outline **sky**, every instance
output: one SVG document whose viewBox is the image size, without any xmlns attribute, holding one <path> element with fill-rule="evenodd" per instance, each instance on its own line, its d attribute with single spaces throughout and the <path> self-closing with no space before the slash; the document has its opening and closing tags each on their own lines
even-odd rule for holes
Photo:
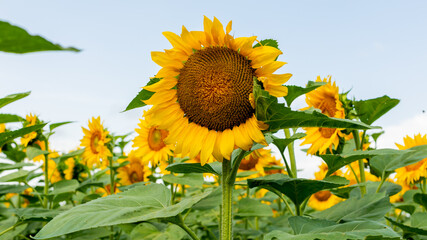
<svg viewBox="0 0 427 240">
<path fill-rule="evenodd" d="M 19 92 L 32 91 L 30 96 L 3 108 L 1 112 L 23 115 L 35 112 L 42 120 L 51 122 L 76 121 L 59 129 L 50 141 L 54 149 L 65 151 L 77 148 L 83 135 L 81 129 L 92 116 L 101 116 L 105 126 L 112 132 L 119 134 L 131 132 L 136 128 L 143 109 L 122 112 L 139 91 L 160 68 L 151 59 L 149 52 L 172 48 L 170 44 L 162 34 L 165 30 L 180 33 L 183 24 L 190 30 L 203 30 L 203 15 L 210 17 L 216 16 L 225 26 L 232 19 L 233 27 L 232 34 L 236 37 L 256 35 L 260 39 L 276 39 L 283 53 L 278 60 L 288 62 L 279 72 L 294 74 L 287 84 L 302 86 L 319 75 L 325 77 L 330 74 L 342 92 L 351 90 L 349 96 L 358 99 L 367 99 L 387 95 L 401 100 L 400 104 L 375 123 L 387 132 L 378 141 L 378 147 L 394 147 L 395 142 L 401 143 L 404 136 L 427 132 L 427 102 L 424 98 L 427 87 L 427 14 L 427 1 L 419 1 L 238 1 L 85 1 L 81 0 L 65 1 L 42 1 L 0 0 L 0 19 L 24 28 L 32 34 L 40 35 L 53 42 L 82 49 L 80 53 L 68 52 L 42 52 L 19 55 L 0 52 L 0 97 Z M 298 167 L 303 170 L 301 175 L 310 178 L 320 160 L 308 156 L 297 150 Z M 304 98 L 298 98 L 292 107 L 297 109 L 305 106 Z"/>
</svg>

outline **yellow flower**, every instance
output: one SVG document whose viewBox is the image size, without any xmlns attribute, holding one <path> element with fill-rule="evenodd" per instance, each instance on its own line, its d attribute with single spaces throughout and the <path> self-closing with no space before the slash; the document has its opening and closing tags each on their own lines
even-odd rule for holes
<svg viewBox="0 0 427 240">
<path fill-rule="evenodd" d="M 103 194 L 100 196 L 105 197 L 109 195 L 111 195 L 111 184 L 108 184 L 106 185 L 102 188 L 98 188 L 96 191 L 96 193 Z M 114 193 L 117 193 L 122 192 L 118 189 L 119 185 L 118 183 L 115 183 Z"/>
<path fill-rule="evenodd" d="M 1 133 L 5 132 L 6 126 L 5 124 L 0 124 L 0 133 Z M 0 148 L 0 153 L 1 151 L 1 146 Z"/>
<path fill-rule="evenodd" d="M 30 141 L 36 138 L 37 137 L 37 133 L 36 132 L 32 132 L 28 134 L 27 134 L 22 137 L 21 138 L 21 144 L 25 146 L 26 147 Z M 34 126 L 36 124 L 37 120 L 37 116 L 30 113 L 30 115 L 27 115 L 26 118 L 26 122 L 24 123 L 24 127 Z"/>
<path fill-rule="evenodd" d="M 265 149 L 259 149 L 255 150 L 243 159 L 242 160 L 239 167 L 238 172 L 249 171 L 258 171 L 257 176 L 264 176 L 265 174 L 264 167 L 266 167 L 270 165 L 276 160 L 271 154 L 271 150 Z"/>
<path fill-rule="evenodd" d="M 331 207 L 338 203 L 342 201 L 342 199 L 334 195 L 329 191 L 328 190 L 324 190 L 316 193 L 311 196 L 309 200 L 308 205 L 313 209 L 321 211 Z M 323 180 L 328 170 L 327 164 L 323 163 L 321 164 L 323 165 L 319 166 L 320 170 L 319 171 L 315 173 L 315 179 L 318 180 Z M 333 175 L 340 175 L 343 173 L 339 170 L 332 174 Z"/>
<path fill-rule="evenodd" d="M 152 174 L 148 166 L 143 162 L 141 158 L 136 155 L 134 151 L 131 151 L 126 159 L 119 159 L 118 162 L 121 163 L 129 160 L 129 164 L 128 164 L 123 167 L 117 169 L 118 175 L 117 173 L 117 178 L 121 179 L 120 180 L 121 185 L 130 185 L 134 183 L 149 181 L 148 176 Z"/>
<path fill-rule="evenodd" d="M 4 200 L 7 201 L 9 200 L 12 201 L 12 198 L 19 195 L 16 193 L 6 193 L 5 196 Z M 21 207 L 24 208 L 28 207 L 28 206 L 30 203 L 28 199 L 22 197 L 21 200 Z M 34 195 L 31 193 L 33 192 L 32 188 L 28 188 L 22 192 L 21 195 L 25 195 L 30 196 Z M 10 203 L 8 202 L 4 202 L 4 205 L 8 208 L 10 207 Z"/>
<path fill-rule="evenodd" d="M 181 36 L 171 32 L 162 33 L 174 47 L 164 52 L 152 52 L 152 60 L 162 67 L 155 77 L 162 79 L 157 83 L 143 88 L 155 94 L 144 103 L 154 106 L 146 113 L 152 118 L 152 124 L 160 129 L 167 129 L 169 134 L 165 141 L 170 144 L 178 143 L 174 152 L 193 158 L 200 154 L 201 164 L 205 164 L 212 154 L 216 160 L 230 159 L 231 153 L 236 146 L 248 151 L 252 145 L 253 141 L 267 145 L 259 123 L 254 114 L 254 109 L 251 105 L 250 95 L 253 91 L 253 80 L 255 76 L 263 83 L 263 87 L 273 96 L 279 97 L 287 95 L 287 88 L 282 85 L 290 78 L 292 74 L 272 74 L 286 63 L 274 60 L 283 52 L 273 47 L 267 46 L 252 47 L 257 36 L 235 38 L 229 34 L 231 30 L 231 20 L 225 30 L 220 21 L 216 17 L 212 21 L 205 16 L 204 21 L 204 31 L 189 31 L 183 26 Z"/>
<path fill-rule="evenodd" d="M 396 170 L 396 176 L 398 183 L 404 184 L 408 185 L 418 180 L 422 177 L 427 177 L 427 158 L 425 158 L 416 163 L 397 169 Z M 427 144 L 427 135 L 421 136 L 421 134 L 417 134 L 419 135 L 414 135 L 414 138 L 407 136 L 403 139 L 405 145 L 395 144 L 401 150 L 408 149 L 417 146 Z"/>
<path fill-rule="evenodd" d="M 64 176 L 66 180 L 71 180 L 73 178 L 75 162 L 74 158 L 69 158 L 65 161 L 65 165 L 67 166 L 67 169 L 64 170 L 64 175 L 66 176 Z"/>
<path fill-rule="evenodd" d="M 322 162 L 322 163 L 319 167 L 319 171 L 318 171 L 314 173 L 315 177 L 315 179 L 321 180 L 325 178 L 326 174 L 328 171 L 328 167 L 326 163 Z M 343 176 L 343 174 L 341 170 L 338 170 L 333 173 L 330 175 Z"/>
<path fill-rule="evenodd" d="M 339 98 L 339 90 L 334 81 L 332 84 L 331 76 L 322 80 L 319 75 L 315 82 L 325 82 L 328 83 L 306 94 L 306 102 L 308 105 L 307 109 L 311 107 L 321 110 L 322 113 L 330 117 L 345 119 L 345 111 Z M 331 152 L 333 147 L 337 147 L 339 143 L 339 137 L 343 135 L 339 129 L 329 128 L 304 128 L 307 135 L 301 145 L 311 144 L 310 148 L 308 149 L 307 154 L 317 154 L 315 153 L 324 154 L 328 148 Z"/>
<path fill-rule="evenodd" d="M 346 172 L 344 173 L 344 177 L 351 182 L 348 184 L 350 185 L 358 184 L 357 183 L 356 175 L 360 182 L 361 178 L 359 165 L 359 161 L 355 161 L 350 164 L 351 168 L 347 165 L 346 168 Z M 380 178 L 379 178 L 372 174 L 368 171 L 364 170 L 365 174 L 365 181 L 371 181 L 373 182 L 380 181 Z M 364 162 L 367 163 L 367 161 L 368 160 L 364 159 Z M 353 170 L 353 171 L 351 170 L 352 168 Z M 354 170 L 354 174 L 353 172 Z"/>
<path fill-rule="evenodd" d="M 52 183 L 55 183 L 62 180 L 61 174 L 57 168 L 57 165 L 55 161 L 49 158 L 48 163 L 48 173 L 47 173 L 49 181 Z M 56 156 L 51 156 L 53 157 L 57 157 L 60 155 L 56 153 L 58 155 Z M 43 165 L 43 172 L 44 170 L 44 163 Z"/>
<path fill-rule="evenodd" d="M 92 123 L 90 120 L 88 125 L 89 129 L 81 127 L 84 133 L 84 137 L 81 141 L 81 146 L 86 148 L 82 156 L 85 163 L 88 167 L 92 167 L 95 165 L 104 168 L 108 165 L 108 157 L 112 156 L 111 152 L 106 145 L 111 139 L 107 138 L 108 132 L 104 130 L 103 126 L 100 121 L 100 117 L 96 118 L 92 117 Z"/>
<path fill-rule="evenodd" d="M 140 119 L 140 123 L 137 125 L 141 128 L 134 129 L 139 135 L 133 140 L 133 144 L 132 146 L 137 148 L 135 155 L 142 157 L 143 161 L 146 162 L 150 161 L 153 166 L 157 166 L 160 162 L 164 162 L 168 160 L 169 156 L 172 156 L 173 145 L 165 143 L 164 139 L 168 136 L 168 130 L 158 129 L 158 127 L 151 124 L 150 117 L 146 116 L 146 112 L 144 112 L 144 118 Z"/>
</svg>

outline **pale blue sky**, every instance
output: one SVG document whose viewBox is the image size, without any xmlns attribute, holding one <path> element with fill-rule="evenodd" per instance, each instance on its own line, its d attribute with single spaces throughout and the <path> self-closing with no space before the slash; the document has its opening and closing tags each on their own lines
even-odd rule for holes
<svg viewBox="0 0 427 240">
<path fill-rule="evenodd" d="M 63 52 L 48 52 L 19 55 L 0 53 L 0 96 L 31 90 L 32 94 L 25 99 L 6 107 L 1 111 L 24 115 L 31 112 L 39 114 L 43 120 L 54 122 L 73 120 L 77 122 L 58 130 L 53 146 L 77 146 L 82 135 L 80 126 L 84 126 L 90 117 L 100 115 L 111 132 L 122 133 L 132 131 L 137 125 L 141 110 L 120 113 L 146 83 L 149 77 L 155 75 L 159 67 L 151 61 L 150 52 L 163 50 L 172 47 L 161 33 L 165 31 L 180 32 L 182 24 L 190 30 L 202 30 L 203 14 L 211 18 L 215 16 L 225 24 L 233 19 L 233 33 L 236 37 L 256 35 L 260 39 L 272 38 L 278 40 L 284 54 L 278 58 L 289 63 L 280 71 L 294 74 L 288 84 L 303 85 L 309 80 L 314 80 L 317 75 L 326 76 L 330 73 L 342 91 L 352 89 L 350 95 L 362 99 L 378 97 L 385 94 L 401 99 L 401 103 L 386 116 L 376 123 L 385 126 L 393 126 L 420 115 L 423 109 L 427 110 L 426 92 L 427 86 L 427 1 L 149 1 L 34 1 L 0 0 L 0 19 L 25 28 L 32 34 L 39 34 L 54 42 L 83 49 L 81 53 Z M 295 107 L 303 107 L 304 100 L 299 98 Z"/>
</svg>

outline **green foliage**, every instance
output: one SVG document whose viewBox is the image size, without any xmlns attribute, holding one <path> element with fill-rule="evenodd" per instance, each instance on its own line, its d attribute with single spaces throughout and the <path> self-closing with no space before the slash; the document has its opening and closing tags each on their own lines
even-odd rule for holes
<svg viewBox="0 0 427 240">
<path fill-rule="evenodd" d="M 0 124 L 3 123 L 18 122 L 23 121 L 23 118 L 17 115 L 11 114 L 0 114 Z"/>
<path fill-rule="evenodd" d="M 200 163 L 174 163 L 169 165 L 166 169 L 167 170 L 176 173 L 211 173 L 216 175 L 220 175 L 221 173 L 221 166 L 219 166 L 219 168 L 215 166 L 213 166 L 217 164 L 206 164 L 202 166 Z"/>
<path fill-rule="evenodd" d="M 402 223 L 400 223 L 388 217 L 385 217 L 389 222 L 398 227 L 402 229 L 405 234 L 409 234 L 408 233 L 411 235 L 412 234 L 427 235 L 427 228 L 424 229 L 406 225 Z M 426 216 L 423 216 L 424 222 Z"/>
<path fill-rule="evenodd" d="M 29 95 L 32 92 L 25 92 L 23 93 L 19 93 L 8 95 L 5 97 L 0 99 L 0 108 L 1 108 L 13 102 L 23 98 Z"/>
<path fill-rule="evenodd" d="M 5 185 L 0 185 L 0 196 L 9 193 L 20 193 L 27 189 L 28 188 L 27 186 L 19 185 L 12 185 L 9 184 Z"/>
<path fill-rule="evenodd" d="M 254 48 L 262 46 L 269 46 L 279 49 L 278 41 L 273 39 L 266 39 L 262 40 L 258 43 L 253 46 Z"/>
<path fill-rule="evenodd" d="M 133 109 L 143 107 L 147 105 L 142 101 L 149 100 L 154 93 L 144 89 L 142 89 L 138 94 L 129 104 L 123 112 L 128 111 Z M 148 81 L 147 86 L 154 84 L 160 81 L 160 79 L 158 78 L 151 78 L 149 82 Z"/>
<path fill-rule="evenodd" d="M 79 50 L 73 47 L 64 48 L 58 44 L 54 44 L 43 38 L 39 36 L 30 35 L 27 31 L 19 27 L 12 25 L 8 22 L 0 21 L 0 51 L 14 53 L 25 53 L 41 51 L 58 51 L 58 50 L 79 52 Z"/>
<path fill-rule="evenodd" d="M 288 95 L 284 97 L 286 101 L 287 105 L 287 106 L 291 106 L 292 102 L 297 98 L 300 96 L 310 92 L 316 89 L 317 88 L 322 86 L 326 84 L 325 82 L 317 82 L 309 81 L 304 89 L 304 87 L 289 85 L 287 86 L 288 90 Z"/>
<path fill-rule="evenodd" d="M 26 156 L 27 154 L 28 159 L 32 160 L 33 159 L 38 156 L 50 153 L 47 151 L 45 151 L 35 147 L 27 147 Z"/>
<path fill-rule="evenodd" d="M 415 195 L 414 193 L 413 200 L 414 202 L 419 204 L 425 208 L 423 209 L 426 209 L 427 211 L 427 194 L 421 193 L 416 193 Z"/>
<path fill-rule="evenodd" d="M 21 168 L 25 166 L 31 166 L 35 165 L 31 163 L 27 163 L 19 162 L 21 163 L 10 164 L 4 163 L 0 163 L 0 171 L 16 169 Z"/>
<path fill-rule="evenodd" d="M 63 125 L 70 124 L 68 123 L 73 123 L 73 121 L 64 121 L 66 122 L 53 123 L 49 125 L 49 127 L 50 131 L 54 130 L 54 129 Z"/>
<path fill-rule="evenodd" d="M 187 173 L 185 174 L 177 174 L 179 175 L 169 174 L 165 175 L 162 177 L 163 181 L 170 183 L 177 184 L 193 186 L 197 186 L 201 187 L 203 183 L 203 174 L 199 173 Z"/>
<path fill-rule="evenodd" d="M 242 198 L 238 203 L 238 209 L 236 215 L 236 216 L 241 217 L 271 217 L 273 216 L 273 212 L 271 208 L 267 205 L 262 203 L 259 201 L 255 199 L 246 198 Z"/>
<path fill-rule="evenodd" d="M 354 104 L 356 110 L 359 118 L 363 122 L 370 125 L 397 105 L 401 100 L 391 98 L 386 95 L 377 98 L 366 100 L 355 101 Z"/>
<path fill-rule="evenodd" d="M 26 127 L 19 129 L 20 130 L 11 131 L 0 133 L 0 147 L 6 143 L 16 138 L 21 137 L 32 132 L 42 129 L 46 124 L 37 124 L 37 125 Z"/>
<path fill-rule="evenodd" d="M 8 174 L 1 177 L 0 178 L 0 182 L 8 182 L 23 181 L 27 177 L 30 172 L 26 170 L 19 170 Z"/>
<path fill-rule="evenodd" d="M 283 139 L 276 137 L 273 136 L 273 144 L 283 153 L 288 145 L 296 140 L 300 139 L 306 136 L 306 134 L 304 133 L 297 133 L 288 138 Z"/>
<path fill-rule="evenodd" d="M 86 229 L 104 226 L 110 226 L 118 224 L 131 223 L 156 219 L 173 217 L 191 207 L 196 203 L 208 195 L 210 191 L 184 199 L 177 204 L 171 206 L 171 199 L 170 190 L 163 185 L 157 184 L 151 184 L 149 185 L 136 187 L 125 192 L 97 199 L 84 204 L 79 205 L 57 216 L 51 221 L 41 230 L 37 234 L 34 239 L 43 239 L 50 238 Z"/>
<path fill-rule="evenodd" d="M 170 224 L 165 224 L 144 222 L 137 225 L 132 231 L 130 235 L 131 239 L 159 239 L 178 240 L 182 239 L 187 235 L 186 232 L 176 225 Z"/>
</svg>

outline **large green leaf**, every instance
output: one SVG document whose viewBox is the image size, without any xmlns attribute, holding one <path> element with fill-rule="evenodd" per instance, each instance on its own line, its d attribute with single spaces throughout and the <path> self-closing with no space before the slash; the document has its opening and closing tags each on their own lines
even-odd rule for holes
<svg viewBox="0 0 427 240">
<path fill-rule="evenodd" d="M 48 154 L 49 152 L 50 151 L 46 151 L 39 149 L 41 148 L 33 147 L 27 147 L 26 156 L 27 154 L 28 159 L 32 160 L 34 158 L 41 155 Z"/>
<path fill-rule="evenodd" d="M 196 203 L 208 195 L 212 191 L 205 191 L 204 193 L 186 198 L 177 204 L 171 206 L 171 194 L 169 189 L 163 185 L 159 184 L 151 184 L 146 186 L 139 186 L 124 192 L 97 199 L 75 207 L 57 216 L 38 232 L 34 239 L 45 239 L 63 235 L 81 230 L 105 226 L 146 221 L 153 219 L 157 219 L 173 217 L 191 207 Z"/>
<path fill-rule="evenodd" d="M 333 221 L 344 221 L 367 220 L 379 220 L 391 209 L 391 205 L 389 201 L 389 197 L 379 193 L 377 194 L 369 194 L 362 197 L 358 197 L 350 198 L 343 202 L 341 202 L 323 211 L 315 213 L 312 215 L 318 218 Z"/>
<path fill-rule="evenodd" d="M 54 161 L 58 163 L 62 161 L 67 160 L 69 158 L 75 157 L 80 155 L 86 150 L 84 149 L 79 149 L 74 151 L 73 151 L 69 153 L 62 155 L 56 158 L 53 158 Z"/>
<path fill-rule="evenodd" d="M 13 172 L 7 175 L 0 177 L 0 182 L 9 182 L 18 181 L 22 181 L 27 177 L 30 172 L 26 170 L 19 170 L 14 172 Z"/>
<path fill-rule="evenodd" d="M 0 163 L 0 171 L 7 170 L 9 170 L 21 168 L 25 166 L 33 166 L 35 165 L 31 163 L 27 163 L 21 162 L 20 163 L 10 164 L 4 163 Z"/>
<path fill-rule="evenodd" d="M 0 21 L 0 51 L 14 53 L 24 53 L 40 51 L 44 51 L 61 50 L 78 52 L 79 50 L 73 47 L 65 48 L 57 44 L 54 44 L 43 38 L 39 36 L 35 35 L 31 35 L 25 30 L 19 27 L 12 25 L 8 22 Z"/>
<path fill-rule="evenodd" d="M 275 174 L 264 177 L 261 177 L 253 179 L 247 179 L 249 188 L 258 187 L 265 188 L 269 190 L 273 189 L 280 192 L 284 194 L 292 200 L 295 204 L 299 206 L 302 202 L 313 194 L 319 191 L 339 187 L 348 184 L 348 181 L 343 178 L 336 176 L 327 181 L 325 180 L 316 180 L 296 178 L 290 178 L 286 175 L 280 174 Z"/>
<path fill-rule="evenodd" d="M 420 228 L 416 227 L 409 226 L 402 223 L 397 222 L 392 219 L 388 217 L 385 217 L 388 221 L 402 229 L 405 233 L 409 233 L 423 235 L 427 235 L 427 229 Z"/>
<path fill-rule="evenodd" d="M 144 89 L 142 89 L 138 94 L 129 104 L 124 111 L 124 112 L 130 110 L 142 107 L 147 105 L 142 101 L 149 100 L 154 93 Z M 158 82 L 161 80 L 158 78 L 151 78 L 149 82 L 148 81 L 147 86 Z"/>
<path fill-rule="evenodd" d="M 46 124 L 40 124 L 32 126 L 22 128 L 18 130 L 0 133 L 0 147 L 4 145 L 6 143 L 14 139 L 25 135 L 43 128 Z"/>
<path fill-rule="evenodd" d="M 9 218 L 5 219 L 7 220 L 0 221 L 0 232 L 2 232 L 15 225 L 15 228 L 11 229 L 13 230 L 8 231 L 1 235 L 0 236 L 0 240 L 9 240 L 14 239 L 15 235 L 16 236 L 25 230 L 27 226 L 27 224 L 24 224 L 16 226 L 17 218 L 15 217 L 11 217 Z"/>
<path fill-rule="evenodd" d="M 326 84 L 325 82 L 317 82 L 309 81 L 304 89 L 304 87 L 289 85 L 287 86 L 288 90 L 288 95 L 284 97 L 288 106 L 290 106 L 293 101 L 300 96 L 316 89 L 317 88 L 322 86 Z"/>
<path fill-rule="evenodd" d="M 400 100 L 391 98 L 386 95 L 384 95 L 384 96 L 372 99 L 366 100 L 362 100 L 354 102 L 354 105 L 358 115 L 361 121 L 365 123 L 370 125 L 375 121 L 394 107 L 400 102 Z"/>
<path fill-rule="evenodd" d="M 320 155 L 321 158 L 325 161 L 328 166 L 328 171 L 326 175 L 330 175 L 339 169 L 351 163 L 360 159 L 370 158 L 371 157 L 379 155 L 387 155 L 400 153 L 400 151 L 399 150 L 391 149 L 381 149 L 377 150 L 373 150 L 361 151 L 363 150 L 353 151 L 348 153 L 342 154 L 335 154 L 337 155 L 330 154 Z"/>
<path fill-rule="evenodd" d="M 0 99 L 0 108 L 1 108 L 13 102 L 23 98 L 31 94 L 30 90 L 29 92 L 19 93 L 8 95 L 5 97 Z"/>
<path fill-rule="evenodd" d="M 185 237 L 188 234 L 184 230 L 177 226 L 178 225 L 170 224 L 163 226 L 166 224 L 157 224 L 155 225 L 151 223 L 145 222 L 136 226 L 132 231 L 130 235 L 131 239 L 135 240 L 140 239 L 167 240 L 179 240 Z"/>
<path fill-rule="evenodd" d="M 294 217 L 289 217 L 288 222 L 291 227 L 296 235 L 307 233 L 323 228 L 328 227 L 334 225 L 338 224 L 337 223 L 333 221 L 329 221 L 322 219 L 314 219 L 306 217 L 298 216 L 292 216 Z"/>
<path fill-rule="evenodd" d="M 23 118 L 17 115 L 11 114 L 0 114 L 0 124 L 3 123 L 18 122 L 23 121 Z"/>
<path fill-rule="evenodd" d="M 64 211 L 62 210 L 56 209 L 52 209 L 32 208 L 18 208 L 20 209 L 15 209 L 13 210 L 20 221 L 49 221 L 62 212 Z"/>
<path fill-rule="evenodd" d="M 370 159 L 370 165 L 373 171 L 380 176 L 383 175 L 387 177 L 397 169 L 416 163 L 427 157 L 427 145 L 419 145 L 421 146 L 416 146 L 406 150 L 401 150 L 397 153 L 393 154 L 381 155 L 376 156 Z"/>
<path fill-rule="evenodd" d="M 0 196 L 9 193 L 20 193 L 27 189 L 28 188 L 27 186 L 19 185 L 13 185 L 7 184 L 9 185 L 0 185 Z"/>
<path fill-rule="evenodd" d="M 247 198 L 242 198 L 238 203 L 238 210 L 235 216 L 242 217 L 271 217 L 273 216 L 273 212 L 271 208 L 267 205 L 260 202 L 259 200 Z"/>
<path fill-rule="evenodd" d="M 419 228 L 425 230 L 427 230 L 427 213 L 425 212 L 417 212 L 411 216 L 411 226 L 414 227 Z"/>
<path fill-rule="evenodd" d="M 54 129 L 63 125 L 70 124 L 68 123 L 73 123 L 73 121 L 64 121 L 66 122 L 62 122 L 54 123 L 50 124 L 49 127 L 50 131 L 54 130 Z"/>
<path fill-rule="evenodd" d="M 426 209 L 427 211 L 427 194 L 420 193 L 416 193 L 415 195 L 414 193 L 413 200 L 414 202 L 419 204 L 423 206 L 425 210 Z M 426 220 L 427 222 L 427 219 Z"/>
<path fill-rule="evenodd" d="M 274 132 L 286 128 L 311 127 L 336 128 L 359 129 L 371 129 L 372 127 L 364 123 L 346 119 L 330 118 L 323 114 L 316 111 L 294 111 L 278 102 L 276 97 L 270 96 L 268 92 L 261 89 L 260 85 L 254 81 L 254 93 L 256 108 L 256 113 L 257 119 L 269 125 L 269 130 Z"/>
<path fill-rule="evenodd" d="M 296 140 L 297 140 L 306 136 L 306 134 L 304 133 L 296 133 L 289 138 L 282 139 L 277 137 L 273 136 L 273 144 L 283 153 L 288 145 Z"/>
<path fill-rule="evenodd" d="M 192 207 L 192 209 L 199 210 L 206 210 L 216 208 L 221 205 L 222 197 L 222 191 L 220 187 L 219 187 L 215 189 L 208 195 L 208 196 L 201 200 Z"/>
<path fill-rule="evenodd" d="M 202 186 L 204 180 L 203 178 L 203 174 L 199 173 L 189 173 L 185 174 L 176 174 L 178 175 L 170 174 L 164 175 L 162 178 L 162 180 L 169 183 L 185 185 L 194 186 L 192 187 Z"/>
<path fill-rule="evenodd" d="M 166 170 L 177 173 L 211 173 L 216 175 L 220 175 L 221 173 L 216 171 L 216 169 L 209 164 L 206 164 L 202 166 L 200 163 L 174 163 L 169 165 L 166 169 Z"/>
</svg>

